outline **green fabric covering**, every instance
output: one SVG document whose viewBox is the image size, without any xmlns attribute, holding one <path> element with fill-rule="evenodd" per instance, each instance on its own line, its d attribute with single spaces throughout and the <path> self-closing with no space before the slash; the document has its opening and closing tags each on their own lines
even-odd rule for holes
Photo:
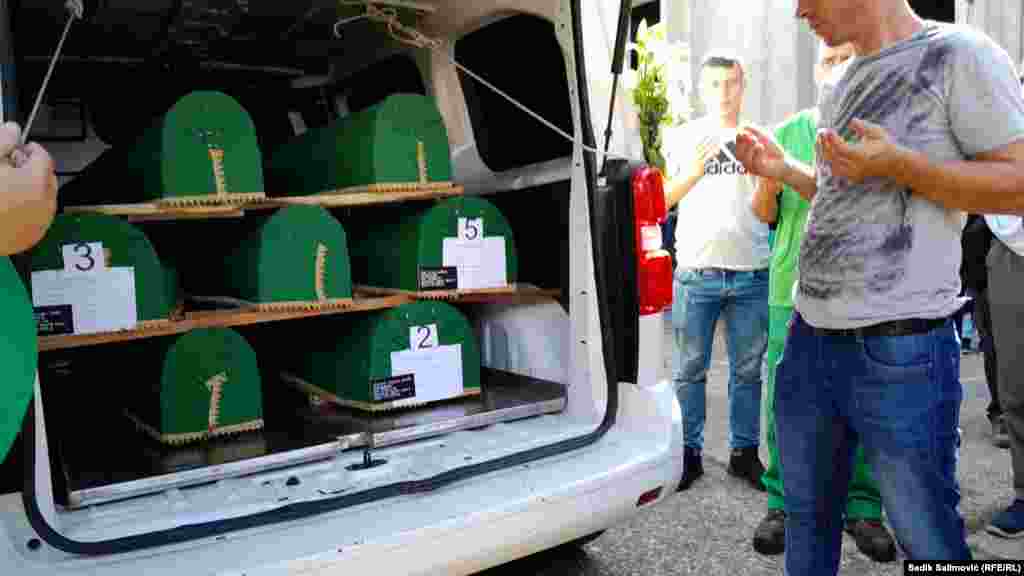
<svg viewBox="0 0 1024 576">
<path fill-rule="evenodd" d="M 207 139 L 210 146 L 223 150 L 224 183 L 228 193 L 255 193 L 264 191 L 261 154 L 257 143 L 255 127 L 249 115 L 234 98 L 217 91 L 195 91 L 181 98 L 142 133 L 132 146 L 121 146 L 109 149 L 88 167 L 84 173 L 64 186 L 60 195 L 62 205 L 84 205 L 140 202 L 164 198 L 215 195 L 218 191 L 213 165 L 207 143 L 198 131 L 210 134 Z"/>
<path fill-rule="evenodd" d="M 327 299 L 352 297 L 352 285 L 347 236 L 340 222 L 320 206 L 294 206 L 281 209 L 239 243 L 230 258 L 219 267 L 226 273 L 229 295 L 256 302 L 314 301 L 318 299 L 316 288 L 316 257 L 319 244 L 327 248 L 326 272 L 324 279 L 324 289 Z"/>
<path fill-rule="evenodd" d="M 0 366 L 3 366 L 4 376 L 0 381 L 0 463 L 4 460 L 9 449 L 20 429 L 28 404 L 32 397 L 37 363 L 37 344 L 36 325 L 30 299 L 23 283 L 7 257 L 0 257 L 0 314 L 3 318 L 3 336 L 0 340 Z"/>
<path fill-rule="evenodd" d="M 773 306 L 792 306 L 792 290 L 797 278 L 798 270 L 799 244 L 805 230 L 810 203 L 786 184 L 778 196 L 778 208 L 775 231 L 771 240 L 772 252 L 770 267 L 769 304 Z M 775 131 L 775 136 L 780 145 L 796 159 L 812 166 L 814 162 L 817 121 L 817 111 L 810 108 L 794 115 L 781 124 Z"/>
<path fill-rule="evenodd" d="M 479 349 L 472 329 L 465 316 L 450 304 L 437 301 L 415 301 L 393 309 L 338 319 L 335 335 L 325 339 L 324 344 L 311 351 L 299 369 L 299 375 L 311 383 L 344 399 L 370 403 L 374 402 L 370 382 L 391 377 L 391 352 L 408 350 L 410 345 L 410 327 L 437 324 L 439 346 L 462 344 L 463 384 L 465 390 L 480 388 L 480 362 Z"/>
<path fill-rule="evenodd" d="M 152 244 L 141 230 L 120 218 L 97 214 L 59 214 L 54 220 L 45 237 L 30 251 L 31 271 L 60 270 L 64 268 L 62 247 L 67 244 L 101 242 L 105 249 L 110 250 L 112 260 L 108 263 L 108 267 L 130 267 L 134 269 L 136 302 L 139 321 L 155 320 L 168 318 L 177 301 L 178 284 L 175 272 L 162 264 Z"/>
<path fill-rule="evenodd" d="M 411 183 L 419 181 L 418 142 L 423 142 L 428 182 L 451 181 L 451 163 L 447 131 L 439 111 L 431 98 L 410 94 L 395 94 L 376 105 L 321 127 L 311 129 L 276 149 L 268 158 L 268 194 L 279 196 L 309 195 L 349 187 L 380 183 Z"/>
<path fill-rule="evenodd" d="M 194 329 L 177 339 L 167 350 L 162 366 L 159 401 L 160 419 L 158 430 L 163 434 L 178 434 L 200 432 L 208 429 L 211 393 L 205 385 L 211 378 L 223 373 L 226 377 L 220 402 L 218 426 L 229 426 L 262 419 L 262 385 L 255 352 L 245 339 L 233 329 Z"/>
<path fill-rule="evenodd" d="M 440 268 L 443 263 L 443 239 L 458 236 L 458 218 L 484 218 L 484 237 L 504 236 L 508 284 L 514 284 L 517 277 L 517 257 L 513 232 L 507 220 L 491 202 L 477 197 L 454 197 L 426 205 L 408 205 L 383 209 L 350 224 L 351 252 L 354 281 L 358 284 L 407 290 L 419 290 L 419 268 Z"/>
</svg>

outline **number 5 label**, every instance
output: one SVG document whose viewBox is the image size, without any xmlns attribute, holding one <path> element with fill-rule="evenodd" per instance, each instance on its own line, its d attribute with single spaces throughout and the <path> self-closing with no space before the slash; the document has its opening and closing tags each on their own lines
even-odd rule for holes
<svg viewBox="0 0 1024 576">
<path fill-rule="evenodd" d="M 410 327 L 410 350 L 417 350 L 435 348 L 439 346 L 438 329 L 437 324 L 430 324 L 423 326 L 414 326 Z"/>
<path fill-rule="evenodd" d="M 62 245 L 62 251 L 64 267 L 64 271 L 70 273 L 82 273 L 98 271 L 105 268 L 106 264 L 103 246 L 101 242 L 81 242 L 74 244 Z"/>
<path fill-rule="evenodd" d="M 477 241 L 482 240 L 484 235 L 483 222 L 483 218 L 463 218 L 461 216 L 458 220 L 458 240 Z"/>
</svg>

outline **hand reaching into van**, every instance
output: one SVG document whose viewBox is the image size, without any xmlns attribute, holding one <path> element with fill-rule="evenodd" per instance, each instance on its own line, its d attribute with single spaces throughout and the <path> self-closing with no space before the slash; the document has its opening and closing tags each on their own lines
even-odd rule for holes
<svg viewBox="0 0 1024 576">
<path fill-rule="evenodd" d="M 52 221 L 56 210 L 57 184 L 53 159 L 43 147 L 36 143 L 30 143 L 23 147 L 17 147 L 21 134 L 21 128 L 16 123 L 7 123 L 0 126 L 0 158 L 4 159 L 0 164 L 0 255 L 8 255 L 24 251 L 32 247 L 44 236 Z"/>
</svg>

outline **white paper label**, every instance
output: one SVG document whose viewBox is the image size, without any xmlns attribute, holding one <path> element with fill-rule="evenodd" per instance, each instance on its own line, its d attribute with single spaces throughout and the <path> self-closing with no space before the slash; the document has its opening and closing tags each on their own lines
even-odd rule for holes
<svg viewBox="0 0 1024 576">
<path fill-rule="evenodd" d="M 451 238 L 444 238 L 442 248 L 443 266 L 451 266 L 457 269 L 458 286 L 460 290 L 470 289 L 499 288 L 507 286 L 507 275 L 504 236 L 495 236 L 472 242 Z"/>
<path fill-rule="evenodd" d="M 439 346 L 438 330 L 437 323 L 421 326 L 410 326 L 410 342 L 409 346 L 410 350 L 416 350 L 434 348 Z"/>
<path fill-rule="evenodd" d="M 483 217 L 473 219 L 461 217 L 458 220 L 458 228 L 457 239 L 469 242 L 484 240 Z"/>
<path fill-rule="evenodd" d="M 82 243 L 62 245 L 62 252 L 64 271 L 68 273 L 91 273 L 101 271 L 108 268 L 102 242 L 80 242 Z"/>
<path fill-rule="evenodd" d="M 423 402 L 428 402 L 460 396 L 463 391 L 462 356 L 461 343 L 420 350 L 407 350 L 392 352 L 390 356 L 393 377 L 414 373 L 416 392 L 415 400 Z"/>
<path fill-rule="evenodd" d="M 33 306 L 50 306 L 71 305 L 75 335 L 135 328 L 137 321 L 137 316 L 134 271 L 132 267 L 118 267 L 87 274 L 54 270 L 33 272 L 31 276 Z"/>
</svg>

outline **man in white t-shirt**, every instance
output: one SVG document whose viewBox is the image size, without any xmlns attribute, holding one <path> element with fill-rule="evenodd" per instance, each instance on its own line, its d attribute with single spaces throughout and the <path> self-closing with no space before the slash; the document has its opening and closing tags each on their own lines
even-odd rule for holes
<svg viewBox="0 0 1024 576">
<path fill-rule="evenodd" d="M 708 111 L 707 116 L 667 135 L 664 146 L 669 180 L 666 186 L 667 207 L 679 205 L 675 234 L 676 266 L 672 315 L 674 338 L 673 377 L 683 414 L 684 434 L 684 474 L 678 490 L 686 490 L 703 472 L 701 459 L 706 400 L 706 377 L 718 318 L 724 318 L 729 358 L 730 446 L 732 450 L 728 470 L 731 475 L 743 478 L 763 492 L 761 477 L 764 469 L 758 457 L 761 396 L 761 364 L 767 342 L 768 304 L 769 229 L 750 209 L 756 182 L 735 158 L 735 140 L 743 100 L 745 72 L 739 58 L 714 53 L 705 58 L 701 66 L 700 95 Z"/>
</svg>

